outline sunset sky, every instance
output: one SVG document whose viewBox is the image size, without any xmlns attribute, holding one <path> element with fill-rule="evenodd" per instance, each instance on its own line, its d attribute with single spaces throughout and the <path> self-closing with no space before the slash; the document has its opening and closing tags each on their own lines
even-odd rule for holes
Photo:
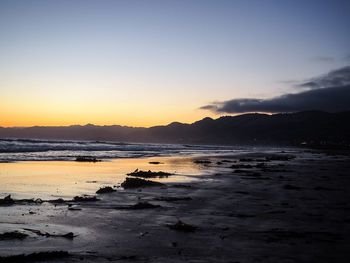
<svg viewBox="0 0 350 263">
<path fill-rule="evenodd" d="M 243 98 L 268 98 L 295 92 L 295 85 L 350 64 L 350 1 L 318 1 L 280 0 L 234 1 L 176 0 L 142 1 L 72 0 L 66 1 L 0 0 L 0 126 L 66 125 L 92 123 L 102 125 L 116 124 L 138 126 L 149 126 L 169 123 L 173 121 L 192 122 L 207 116 L 216 117 L 221 115 L 199 108 L 205 105 L 221 101 Z"/>
</svg>

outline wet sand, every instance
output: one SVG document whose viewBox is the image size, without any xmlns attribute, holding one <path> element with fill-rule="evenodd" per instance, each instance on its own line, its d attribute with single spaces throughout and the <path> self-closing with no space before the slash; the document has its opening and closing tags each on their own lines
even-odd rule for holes
<svg viewBox="0 0 350 263">
<path fill-rule="evenodd" d="M 169 182 L 185 182 L 194 179 L 188 176 L 197 176 L 210 173 L 210 169 L 205 169 L 193 163 L 191 158 L 175 157 L 154 157 L 150 158 L 130 158 L 109 160 L 95 163 L 91 162 L 59 161 L 35 161 L 4 163 L 0 163 L 0 199 L 9 194 L 16 198 L 40 198 L 44 199 L 65 198 L 71 198 L 77 195 L 88 194 L 94 194 L 99 187 L 107 185 L 116 185 L 124 181 L 126 174 L 138 169 L 143 170 L 165 170 L 174 174 L 171 178 L 162 178 L 154 180 Z M 160 164 L 151 164 L 153 162 L 161 160 Z"/>
<path fill-rule="evenodd" d="M 166 186 L 125 190 L 117 186 L 115 192 L 96 196 L 101 200 L 92 202 L 66 202 L 59 204 L 48 203 L 36 204 L 31 203 L 0 206 L 0 233 L 17 231 L 27 235 L 24 239 L 17 238 L 0 240 L 0 253 L 2 257 L 21 254 L 28 255 L 35 252 L 50 251 L 65 251 L 69 254 L 54 255 L 49 262 L 233 262 L 350 262 L 350 191 L 350 157 L 345 155 L 334 155 L 301 150 L 290 153 L 254 153 L 237 156 L 220 156 L 170 160 L 159 158 L 153 158 L 165 165 L 153 165 L 151 170 L 173 172 L 170 167 L 175 163 L 179 166 L 174 170 L 181 171 L 180 167 L 187 167 L 194 176 L 187 177 L 183 174 L 175 179 L 168 178 L 162 179 Z M 94 185 L 87 193 L 90 194 L 102 185 L 118 185 L 123 179 L 116 176 L 113 180 Z M 170 228 L 179 220 L 194 227 L 193 231 Z M 144 202 L 155 205 L 146 209 L 133 209 L 133 205 Z M 137 159 L 146 166 L 137 168 L 144 169 L 150 165 L 148 159 Z M 61 190 L 66 197 L 77 193 Z M 71 232 L 74 236 L 68 238 L 60 236 Z M 100 180 L 92 173 L 90 180 Z M 10 262 L 11 258 L 2 258 L 3 262 Z M 126 172 L 132 172 L 135 167 L 130 167 Z M 26 258 L 27 262 L 34 259 Z"/>
</svg>

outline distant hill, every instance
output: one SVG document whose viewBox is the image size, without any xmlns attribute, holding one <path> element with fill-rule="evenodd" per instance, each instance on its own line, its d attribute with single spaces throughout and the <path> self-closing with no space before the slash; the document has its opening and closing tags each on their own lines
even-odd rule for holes
<svg viewBox="0 0 350 263">
<path fill-rule="evenodd" d="M 72 126 L 50 127 L 39 126 L 23 128 L 0 128 L 0 138 L 21 138 L 44 139 L 85 140 L 95 140 L 99 141 L 106 140 L 126 142 L 145 142 L 199 144 L 273 144 L 296 145 L 304 142 L 317 144 L 328 143 L 350 145 L 350 112 L 331 113 L 316 111 L 308 111 L 296 113 L 267 115 L 268 114 L 245 114 L 237 116 L 227 116 L 216 119 L 206 118 L 191 124 L 186 124 L 175 122 L 165 126 L 156 126 L 149 128 L 140 128 L 115 125 L 109 126 L 98 126 L 89 124 L 84 126 L 76 125 Z"/>
</svg>

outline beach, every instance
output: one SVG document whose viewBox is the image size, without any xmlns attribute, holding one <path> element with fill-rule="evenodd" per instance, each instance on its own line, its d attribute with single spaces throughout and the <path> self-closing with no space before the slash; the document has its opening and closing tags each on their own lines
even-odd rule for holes
<svg viewBox="0 0 350 263">
<path fill-rule="evenodd" d="M 348 172 L 350 168 L 349 154 L 290 148 L 259 148 L 237 152 L 201 152 L 197 154 L 111 159 L 95 163 L 67 161 L 27 161 L 0 163 L 1 197 L 3 201 L 10 193 L 12 202 L 0 204 L 0 262 L 34 262 L 38 259 L 51 262 L 290 262 L 348 262 L 350 258 L 350 217 L 349 192 L 350 180 Z M 126 177 L 136 177 L 125 174 L 140 171 L 163 171 L 171 174 L 166 176 L 146 178 L 163 185 L 151 187 L 126 188 L 121 186 Z M 96 195 L 96 190 L 110 185 L 112 192 Z M 83 199 L 84 195 L 97 198 L 93 200 Z M 6 233 L 21 233 L 18 235 L 3 235 Z"/>
<path fill-rule="evenodd" d="M 153 0 L 143 1 L 107 0 L 16 1 L 2 0 L 0 7 L 0 263 L 132 263 L 350 263 L 350 0 L 306 1 L 245 1 Z"/>
</svg>

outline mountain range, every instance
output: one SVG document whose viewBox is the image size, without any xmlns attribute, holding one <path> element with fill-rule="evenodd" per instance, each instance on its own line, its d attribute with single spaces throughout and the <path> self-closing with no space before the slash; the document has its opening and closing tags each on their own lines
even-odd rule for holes
<svg viewBox="0 0 350 263">
<path fill-rule="evenodd" d="M 131 142 L 173 143 L 190 144 L 247 144 L 262 145 L 267 144 L 288 145 L 311 144 L 335 144 L 350 145 L 350 111 L 335 113 L 330 113 L 318 111 L 306 111 L 297 113 L 281 113 L 272 115 L 255 113 L 235 116 L 226 116 L 214 119 L 208 117 L 190 124 L 176 122 L 163 126 L 156 126 L 148 128 L 120 126 L 121 125 L 100 126 L 89 124 L 83 126 L 79 125 L 64 126 L 9 127 L 11 128 L 0 127 L 0 138 L 9 138 L 79 140 L 110 141 Z"/>
</svg>

